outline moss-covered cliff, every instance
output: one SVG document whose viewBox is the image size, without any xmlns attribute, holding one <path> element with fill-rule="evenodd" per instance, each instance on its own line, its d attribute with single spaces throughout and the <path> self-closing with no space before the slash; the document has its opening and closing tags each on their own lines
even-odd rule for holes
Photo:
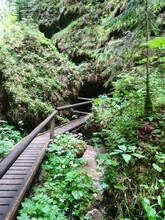
<svg viewBox="0 0 165 220">
<path fill-rule="evenodd" d="M 34 27 L 22 22 L 11 27 L 9 32 L 5 33 L 3 41 L 4 45 L 1 49 L 0 60 L 1 84 L 1 88 L 3 107 L 3 113 L 12 121 L 24 121 L 25 124 L 35 125 L 49 113 L 53 111 L 56 106 L 73 101 L 77 94 L 82 81 L 79 77 L 79 68 L 69 61 L 66 55 L 60 54 L 52 43 L 41 33 Z"/>
</svg>

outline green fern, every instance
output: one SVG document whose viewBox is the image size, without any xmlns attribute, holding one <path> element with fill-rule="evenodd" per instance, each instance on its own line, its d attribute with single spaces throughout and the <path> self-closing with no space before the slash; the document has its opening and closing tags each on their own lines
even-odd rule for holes
<svg viewBox="0 0 165 220">
<path fill-rule="evenodd" d="M 111 18 L 107 21 L 106 26 L 110 28 L 110 32 L 127 30 L 134 29 L 138 29 L 137 34 L 138 32 L 140 36 L 144 36 L 145 32 L 144 30 L 145 24 L 145 1 L 143 0 L 130 0 L 128 1 L 127 2 L 125 8 L 122 13 L 115 17 L 109 17 Z M 156 21 L 156 14 L 160 11 L 161 11 L 165 4 L 163 0 L 153 1 L 155 0 L 150 0 L 148 1 L 149 9 L 149 14 L 150 26 L 150 30 L 156 34 L 157 34 L 158 26 L 157 22 Z M 120 6 L 121 6 L 121 1 L 120 3 L 116 5 L 116 8 Z"/>
</svg>

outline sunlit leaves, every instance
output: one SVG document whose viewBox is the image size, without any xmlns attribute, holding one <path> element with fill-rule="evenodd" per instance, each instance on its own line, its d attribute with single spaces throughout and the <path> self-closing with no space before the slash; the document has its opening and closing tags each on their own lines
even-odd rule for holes
<svg viewBox="0 0 165 220">
<path fill-rule="evenodd" d="M 129 154 L 122 154 L 122 156 L 126 163 L 128 164 L 131 158 L 131 155 Z"/>
<path fill-rule="evenodd" d="M 143 198 L 142 205 L 146 212 L 148 219 L 149 220 L 157 220 L 156 213 L 155 209 L 153 208 L 152 207 L 150 203 L 149 199 L 145 198 Z"/>
<path fill-rule="evenodd" d="M 154 169 L 158 171 L 159 172 L 163 171 L 162 170 L 160 166 L 154 163 L 152 165 Z"/>
<path fill-rule="evenodd" d="M 159 37 L 152 40 L 149 40 L 147 44 L 148 44 L 149 48 L 154 49 L 152 48 L 165 47 L 165 37 Z"/>
</svg>

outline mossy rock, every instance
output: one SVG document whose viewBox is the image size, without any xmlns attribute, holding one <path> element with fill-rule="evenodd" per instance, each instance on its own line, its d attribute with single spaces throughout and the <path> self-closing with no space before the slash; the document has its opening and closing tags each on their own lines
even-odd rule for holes
<svg viewBox="0 0 165 220">
<path fill-rule="evenodd" d="M 84 153 L 87 148 L 87 144 L 82 140 L 76 139 L 74 139 L 70 141 L 71 145 L 73 146 L 73 150 L 76 152 L 76 156 L 79 158 L 83 156 Z"/>
</svg>

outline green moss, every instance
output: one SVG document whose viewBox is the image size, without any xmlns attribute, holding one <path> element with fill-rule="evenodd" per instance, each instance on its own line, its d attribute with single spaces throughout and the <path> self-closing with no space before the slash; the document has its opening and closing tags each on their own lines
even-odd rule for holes
<svg viewBox="0 0 165 220">
<path fill-rule="evenodd" d="M 54 107 L 64 102 L 65 97 L 61 96 L 65 91 L 70 90 L 70 84 L 72 80 L 72 89 L 78 88 L 79 84 L 74 83 L 78 76 L 78 68 L 72 63 L 68 59 L 66 55 L 59 54 L 55 46 L 51 42 L 51 41 L 45 38 L 43 34 L 38 31 L 35 26 L 29 25 L 25 22 L 17 23 L 12 26 L 8 32 L 5 32 L 3 41 L 4 45 L 1 45 L 0 64 L 0 69 L 2 81 L 1 84 L 3 93 L 6 95 L 7 104 L 6 108 L 8 117 L 13 121 L 26 120 L 33 120 L 31 119 L 39 120 L 53 111 Z M 73 98 L 71 94 L 67 99 Z"/>
</svg>

